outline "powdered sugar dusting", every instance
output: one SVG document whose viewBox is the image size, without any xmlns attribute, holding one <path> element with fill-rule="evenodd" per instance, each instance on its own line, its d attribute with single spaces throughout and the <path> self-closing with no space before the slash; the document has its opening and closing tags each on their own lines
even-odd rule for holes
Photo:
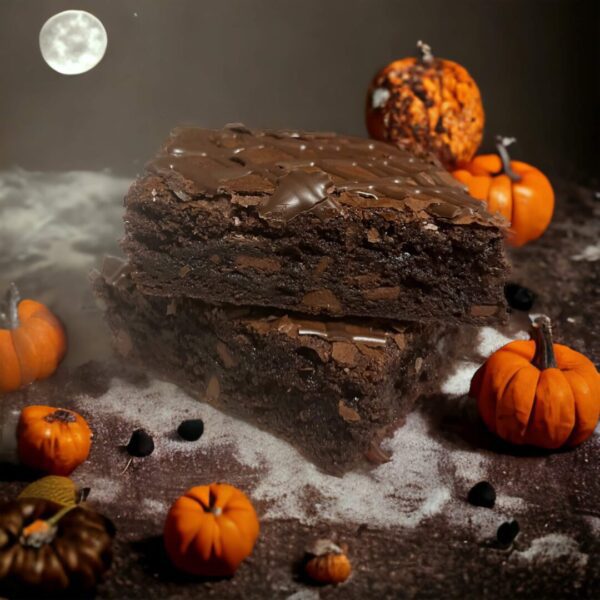
<svg viewBox="0 0 600 600">
<path fill-rule="evenodd" d="M 554 533 L 533 540 L 529 548 L 523 551 L 514 552 L 511 558 L 528 561 L 541 562 L 550 562 L 567 558 L 573 562 L 573 566 L 582 569 L 586 567 L 589 559 L 588 555 L 580 551 L 578 543 L 572 537 L 562 534 Z"/>
<path fill-rule="evenodd" d="M 512 341 L 520 339 L 529 339 L 527 332 L 521 330 L 516 332 L 504 333 L 494 328 L 486 326 L 481 328 L 477 331 L 474 353 L 480 357 L 484 358 L 488 358 L 491 354 Z M 442 382 L 440 389 L 443 393 L 452 396 L 460 396 L 468 393 L 471 380 L 477 369 L 481 363 L 470 360 L 460 360 L 456 364 L 453 370 L 446 380 Z"/>
<path fill-rule="evenodd" d="M 572 261 L 585 261 L 594 262 L 600 260 L 600 243 L 596 243 L 598 244 L 586 246 L 582 251 L 576 255 L 572 256 Z"/>
<path fill-rule="evenodd" d="M 155 380 L 142 390 L 130 383 L 115 378 L 106 394 L 94 399 L 80 398 L 78 408 L 98 416 L 110 416 L 125 421 L 127 432 L 141 426 L 154 436 L 156 447 L 153 457 L 167 461 L 178 453 L 190 453 L 190 465 L 208 451 L 227 450 L 244 468 L 260 470 L 260 477 L 253 478 L 249 491 L 253 499 L 266 506 L 262 519 L 295 518 L 306 524 L 328 522 L 368 523 L 382 527 L 414 527 L 428 517 L 445 512 L 454 516 L 461 513 L 479 530 L 488 533 L 501 517 L 492 511 L 480 515 L 462 500 L 453 500 L 455 485 L 470 486 L 485 476 L 486 457 L 479 452 L 446 448 L 431 436 L 427 419 L 418 411 L 407 416 L 406 424 L 384 443 L 384 449 L 391 453 L 391 460 L 370 471 L 352 471 L 340 477 L 324 474 L 288 443 L 245 422 L 237 420 L 208 405 L 200 403 L 172 384 Z M 201 416 L 205 424 L 205 432 L 200 442 L 191 444 L 177 439 L 173 432 L 179 422 L 191 416 Z M 154 515 L 167 512 L 167 503 L 164 497 L 155 497 L 153 487 L 149 485 L 140 504 L 140 510 Z M 101 473 L 87 473 L 95 487 L 94 477 L 101 478 Z M 447 468 L 448 462 L 455 468 Z"/>
<path fill-rule="evenodd" d="M 442 383 L 441 388 L 442 393 L 449 395 L 456 396 L 467 394 L 469 390 L 471 380 L 479 366 L 477 363 L 466 361 L 458 361 L 452 374 Z"/>
<path fill-rule="evenodd" d="M 479 355 L 485 358 L 489 357 L 491 354 L 512 341 L 519 339 L 529 339 L 529 335 L 524 331 L 520 331 L 514 334 L 505 335 L 505 334 L 494 328 L 485 326 L 479 330 L 477 351 Z"/>
</svg>

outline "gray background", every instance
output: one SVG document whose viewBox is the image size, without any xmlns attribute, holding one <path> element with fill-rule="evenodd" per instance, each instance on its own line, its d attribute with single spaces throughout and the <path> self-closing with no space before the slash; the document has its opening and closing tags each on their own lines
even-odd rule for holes
<svg viewBox="0 0 600 600">
<path fill-rule="evenodd" d="M 416 39 L 425 39 L 439 55 L 464 64 L 481 86 L 487 117 L 485 148 L 496 131 L 520 138 L 515 156 L 555 173 L 586 180 L 596 173 L 598 155 L 599 1 L 555 0 L 163 0 L 0 0 L 0 169 L 15 166 L 39 170 L 108 169 L 128 175 L 138 172 L 173 125 L 188 122 L 212 127 L 239 120 L 253 126 L 323 129 L 365 135 L 363 112 L 365 89 L 377 69 L 391 60 L 412 54 Z M 38 46 L 38 31 L 48 16 L 68 8 L 83 8 L 99 16 L 110 35 L 107 55 L 97 68 L 80 76 L 63 76 L 51 70 L 42 60 Z"/>
</svg>

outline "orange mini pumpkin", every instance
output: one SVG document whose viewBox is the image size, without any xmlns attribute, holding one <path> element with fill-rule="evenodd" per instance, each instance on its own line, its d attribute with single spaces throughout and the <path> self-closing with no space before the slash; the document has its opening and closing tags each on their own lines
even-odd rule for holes
<svg viewBox="0 0 600 600">
<path fill-rule="evenodd" d="M 213 484 L 193 487 L 174 502 L 168 513 L 164 529 L 164 541 L 166 550 L 172 562 L 178 569 L 194 575 L 207 576 L 229 576 L 234 574 L 240 564 L 252 551 L 259 533 L 259 523 L 255 510 L 246 495 L 238 489 L 228 484 L 211 483 Z"/>
<path fill-rule="evenodd" d="M 366 124 L 370 136 L 376 139 L 400 144 L 413 150 L 433 152 L 447 168 L 454 168 L 471 160 L 481 143 L 485 118 L 480 92 L 475 82 L 464 67 L 452 61 L 436 58 L 432 55 L 430 46 L 418 41 L 419 57 L 406 58 L 392 62 L 375 76 L 368 90 L 366 110 Z"/>
<path fill-rule="evenodd" d="M 55 475 L 68 475 L 80 464 L 87 459 L 91 446 L 92 432 L 84 418 L 74 411 L 46 406 L 39 406 L 35 405 L 26 407 L 21 412 L 17 429 L 17 448 L 19 459 L 26 466 Z"/>
<path fill-rule="evenodd" d="M 41 303 L 31 300 L 19 300 L 18 289 L 11 283 L 7 296 L 6 311 L 0 315 L 0 325 L 4 320 L 6 328 L 0 329 L 0 393 L 14 391 L 36 380 L 47 378 L 53 373 L 64 356 L 67 345 L 66 336 L 63 326 L 54 314 Z"/>
<path fill-rule="evenodd" d="M 346 548 L 339 546 L 332 541 L 327 539 L 319 539 L 307 551 L 309 558 L 305 565 L 305 571 L 308 577 L 316 582 L 326 584 L 338 584 L 347 580 L 351 573 L 352 569 L 351 564 L 346 554 Z"/>
<path fill-rule="evenodd" d="M 477 155 L 467 166 L 452 173 L 457 180 L 466 185 L 470 194 L 474 197 L 487 203 L 490 212 L 499 213 L 509 221 L 511 225 L 506 239 L 510 245 L 518 247 L 540 237 L 550 224 L 554 209 L 554 193 L 550 182 L 542 172 L 527 163 L 516 161 L 511 161 L 507 148 L 516 139 L 496 136 L 498 154 Z"/>
<path fill-rule="evenodd" d="M 552 343 L 550 320 L 546 317 L 540 317 L 534 322 L 533 340 L 511 342 L 493 354 L 476 372 L 471 382 L 470 395 L 476 399 L 479 413 L 489 430 L 510 443 L 530 445 L 553 450 L 563 446 L 576 446 L 588 438 L 596 427 L 600 414 L 600 377 L 593 363 L 583 355 L 563 345 Z"/>
</svg>

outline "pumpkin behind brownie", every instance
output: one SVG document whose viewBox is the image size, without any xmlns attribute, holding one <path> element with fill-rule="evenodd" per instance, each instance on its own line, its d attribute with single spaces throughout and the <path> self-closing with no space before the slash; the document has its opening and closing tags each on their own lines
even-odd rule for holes
<svg viewBox="0 0 600 600">
<path fill-rule="evenodd" d="M 454 168 L 471 160 L 481 143 L 485 118 L 480 93 L 477 85 L 465 68 L 455 62 L 434 57 L 429 46 L 419 41 L 418 46 L 419 56 L 394 61 L 377 73 L 368 90 L 366 112 L 366 121 L 369 134 L 375 139 L 396 143 L 415 151 L 427 151 L 433 153 L 448 168 Z"/>
</svg>

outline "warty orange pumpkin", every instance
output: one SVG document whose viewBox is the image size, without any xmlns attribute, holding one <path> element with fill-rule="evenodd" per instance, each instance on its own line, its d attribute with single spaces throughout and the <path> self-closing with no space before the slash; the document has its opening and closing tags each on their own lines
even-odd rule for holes
<svg viewBox="0 0 600 600">
<path fill-rule="evenodd" d="M 175 567 L 193 575 L 210 576 L 232 576 L 241 563 L 252 551 L 259 533 L 259 522 L 255 511 L 250 501 L 243 492 L 231 485 L 222 483 L 192 487 L 172 505 L 167 516 L 164 529 L 164 542 L 167 553 Z"/>
<path fill-rule="evenodd" d="M 80 464 L 87 459 L 91 448 L 92 432 L 84 418 L 74 411 L 46 406 L 35 405 L 24 408 L 20 414 L 17 430 L 17 451 L 20 462 L 29 467 L 55 475 L 68 475 Z"/>
<path fill-rule="evenodd" d="M 507 148 L 516 139 L 499 136 L 496 139 L 497 154 L 489 154 L 477 156 L 464 167 L 451 173 L 455 178 L 466 186 L 472 196 L 487 203 L 490 213 L 500 213 L 511 224 L 507 234 L 507 241 L 510 245 L 518 247 L 540 237 L 550 224 L 554 209 L 554 193 L 550 182 L 542 172 L 527 163 L 516 161 L 511 161 Z"/>
<path fill-rule="evenodd" d="M 338 584 L 347 580 L 352 571 L 351 564 L 346 554 L 346 548 L 338 545 L 332 541 L 327 539 L 319 539 L 307 550 L 308 560 L 305 565 L 305 571 L 308 577 L 316 582 L 326 584 Z"/>
<path fill-rule="evenodd" d="M 27 385 L 33 381 L 46 378 L 53 374 L 66 352 L 67 342 L 65 331 L 57 317 L 44 304 L 31 300 L 20 300 L 18 291 L 15 285 L 11 284 L 7 293 L 6 310 L 0 314 L 0 325 L 5 328 L 0 329 L 0 393 L 13 391 Z"/>
<path fill-rule="evenodd" d="M 482 140 L 485 117 L 479 88 L 465 68 L 455 62 L 434 57 L 429 46 L 419 40 L 417 45 L 419 56 L 394 61 L 377 73 L 368 89 L 366 108 L 366 122 L 369 135 L 375 139 L 399 144 L 412 150 L 432 152 L 448 168 L 454 168 L 471 160 L 475 154 Z"/>
<path fill-rule="evenodd" d="M 537 317 L 534 323 L 532 340 L 511 342 L 494 353 L 476 372 L 470 385 L 470 396 L 476 399 L 479 414 L 489 430 L 512 444 L 536 446 L 547 449 L 556 449 L 563 446 L 576 446 L 587 439 L 595 429 L 600 415 L 600 377 L 594 365 L 588 358 L 566 346 L 552 343 L 551 324 L 547 316 Z"/>
</svg>

